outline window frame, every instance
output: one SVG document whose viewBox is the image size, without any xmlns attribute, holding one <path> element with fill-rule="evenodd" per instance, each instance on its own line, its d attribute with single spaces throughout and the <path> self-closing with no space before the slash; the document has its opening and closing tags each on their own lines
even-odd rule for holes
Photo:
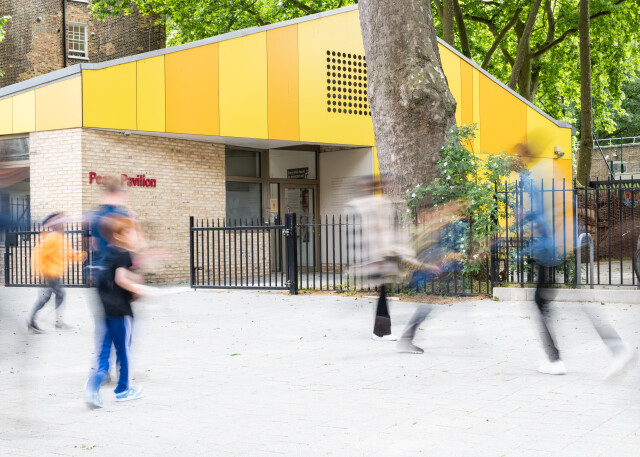
<svg viewBox="0 0 640 457">
<path fill-rule="evenodd" d="M 79 22 L 67 22 L 67 57 L 73 59 L 86 60 L 90 60 L 88 56 L 88 24 Z M 70 54 L 73 52 L 81 52 L 70 49 L 70 46 L 72 42 L 70 35 L 71 30 L 69 29 L 73 26 L 79 26 L 84 27 L 84 56 L 75 56 Z M 74 43 L 80 40 L 73 40 Z"/>
</svg>

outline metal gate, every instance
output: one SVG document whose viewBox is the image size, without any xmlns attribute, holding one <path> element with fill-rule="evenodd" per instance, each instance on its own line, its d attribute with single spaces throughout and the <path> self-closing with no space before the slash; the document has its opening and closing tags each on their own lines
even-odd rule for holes
<svg viewBox="0 0 640 457">
<path fill-rule="evenodd" d="M 265 289 L 288 290 L 297 294 L 296 273 L 295 214 L 286 214 L 285 225 L 263 225 L 257 220 L 236 221 L 201 219 L 190 218 L 190 284 L 192 288 L 229 289 Z"/>
<path fill-rule="evenodd" d="M 17 287 L 37 287 L 46 285 L 41 275 L 33 271 L 33 259 L 35 248 L 40 238 L 40 234 L 47 231 L 39 224 L 32 224 L 21 228 L 5 231 L 4 276 L 6 286 Z M 64 235 L 64 248 L 87 252 L 88 256 L 86 262 L 67 262 L 63 276 L 63 284 L 67 287 L 87 287 L 89 282 L 86 267 L 92 262 L 91 237 L 91 232 L 78 223 L 70 223 L 65 226 Z"/>
</svg>

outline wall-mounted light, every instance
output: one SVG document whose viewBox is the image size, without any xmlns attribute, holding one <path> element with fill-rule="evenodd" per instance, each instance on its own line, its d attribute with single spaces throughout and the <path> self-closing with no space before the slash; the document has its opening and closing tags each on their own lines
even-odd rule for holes
<svg viewBox="0 0 640 457">
<path fill-rule="evenodd" d="M 561 151 L 561 147 L 559 146 L 555 146 L 554 149 L 554 157 L 555 159 L 559 159 L 563 157 L 565 154 L 565 153 Z"/>
</svg>

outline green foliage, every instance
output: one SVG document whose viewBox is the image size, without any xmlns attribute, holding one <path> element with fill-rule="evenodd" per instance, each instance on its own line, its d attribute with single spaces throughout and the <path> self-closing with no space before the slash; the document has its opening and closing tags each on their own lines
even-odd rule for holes
<svg viewBox="0 0 640 457">
<path fill-rule="evenodd" d="M 0 43 L 5 37 L 5 31 L 4 27 L 6 23 L 10 18 L 11 20 L 11 16 L 4 16 L 0 17 Z M 3 73 L 1 69 L 0 71 L 0 77 L 4 76 L 3 75 Z"/>
<path fill-rule="evenodd" d="M 640 126 L 633 113 L 638 113 L 623 106 L 627 81 L 633 79 L 640 67 L 640 28 L 636 27 L 640 19 L 640 0 L 591 0 L 591 43 L 594 125 L 600 136 L 614 132 L 631 121 L 637 130 Z M 580 108 L 580 71 L 578 38 L 577 33 L 579 0 L 545 0 L 537 16 L 535 26 L 530 39 L 532 91 L 532 101 L 553 117 L 571 122 L 575 126 L 579 126 Z M 533 2 L 504 0 L 500 1 L 459 0 L 469 38 L 472 59 L 479 64 L 483 62 L 497 35 L 510 20 L 522 8 L 514 27 L 510 28 L 486 66 L 487 71 L 505 84 L 509 79 L 521 32 Z M 436 28 L 441 29 L 440 20 L 434 7 L 434 17 Z M 462 49 L 457 33 L 456 48 Z M 529 91 L 520 89 L 521 95 Z"/>
<path fill-rule="evenodd" d="M 193 0 L 186 1 L 179 0 L 92 0 L 91 5 L 94 16 L 101 19 L 114 15 L 131 13 L 136 8 L 144 14 L 155 13 L 159 15 L 158 23 L 167 24 L 167 45 L 177 45 L 241 29 L 257 26 L 262 26 L 328 10 L 355 3 L 355 0 Z"/>
<path fill-rule="evenodd" d="M 469 223 L 464 230 L 453 230 L 457 239 L 456 243 L 458 247 L 462 246 L 467 255 L 464 261 L 465 272 L 478 274 L 483 266 L 483 260 L 489 252 L 488 240 L 492 239 L 500 229 L 500 220 L 504 219 L 506 214 L 506 204 L 505 183 L 512 171 L 521 170 L 523 166 L 519 159 L 504 152 L 489 155 L 486 160 L 474 155 L 468 146 L 473 143 L 477 126 L 473 124 L 467 126 L 453 127 L 440 153 L 441 157 L 437 165 L 441 176 L 428 185 L 418 186 L 406 192 L 405 202 L 410 212 L 414 216 L 423 199 L 428 197 L 435 208 L 454 201 L 464 201 L 463 218 Z"/>
</svg>

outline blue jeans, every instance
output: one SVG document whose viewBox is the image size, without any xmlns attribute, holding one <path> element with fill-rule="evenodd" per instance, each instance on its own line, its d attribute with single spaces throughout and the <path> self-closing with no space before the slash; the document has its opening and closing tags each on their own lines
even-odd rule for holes
<svg viewBox="0 0 640 457">
<path fill-rule="evenodd" d="M 89 379 L 87 385 L 87 389 L 94 392 L 98 391 L 109 370 L 109 359 L 112 343 L 115 348 L 117 362 L 120 367 L 118 383 L 114 392 L 117 394 L 128 390 L 129 386 L 129 352 L 131 340 L 132 322 L 132 316 L 116 317 L 110 317 L 106 316 L 104 322 L 104 327 L 100 352 L 98 356 L 98 367 L 96 371 Z"/>
</svg>

